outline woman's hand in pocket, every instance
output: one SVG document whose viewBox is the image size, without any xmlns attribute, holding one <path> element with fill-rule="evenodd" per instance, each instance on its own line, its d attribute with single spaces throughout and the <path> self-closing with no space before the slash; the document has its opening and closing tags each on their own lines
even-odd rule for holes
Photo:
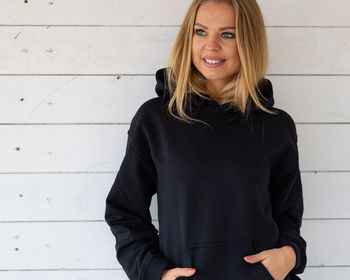
<svg viewBox="0 0 350 280">
<path fill-rule="evenodd" d="M 175 267 L 177 268 L 168 269 L 164 269 L 162 273 L 161 280 L 173 280 L 183 276 L 185 277 L 189 277 L 193 275 L 195 273 L 195 269 L 189 268 L 185 268 Z M 191 270 L 193 271 L 190 271 Z"/>
<path fill-rule="evenodd" d="M 254 263 L 261 262 L 266 268 L 275 280 L 281 280 L 285 279 L 288 274 L 294 267 L 296 263 L 296 255 L 293 247 L 288 245 L 289 246 L 284 246 L 280 248 L 276 248 L 262 251 L 260 253 L 248 256 L 245 257 L 245 260 L 250 263 Z"/>
</svg>

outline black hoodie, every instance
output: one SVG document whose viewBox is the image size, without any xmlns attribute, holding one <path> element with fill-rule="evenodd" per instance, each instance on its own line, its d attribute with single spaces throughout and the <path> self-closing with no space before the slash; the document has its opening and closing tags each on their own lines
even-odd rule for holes
<svg viewBox="0 0 350 280">
<path fill-rule="evenodd" d="M 306 265 L 306 242 L 300 235 L 303 211 L 303 194 L 298 159 L 297 135 L 295 124 L 290 115 L 282 110 L 274 107 L 272 83 L 266 79 L 258 86 L 268 101 L 260 99 L 264 106 L 278 113 L 274 116 L 255 107 L 248 121 L 244 121 L 236 106 L 224 111 L 228 104 L 219 105 L 215 100 L 192 95 L 191 116 L 204 121 L 211 127 L 201 123 L 187 124 L 168 115 L 166 104 L 170 100 L 164 68 L 156 72 L 156 90 L 158 97 L 150 99 L 141 105 L 132 119 L 128 133 L 126 152 L 106 201 L 105 219 L 116 239 L 117 258 L 130 280 L 160 280 L 163 268 L 186 267 L 196 268 L 196 273 L 191 277 L 180 277 L 176 279 L 217 280 L 274 280 L 262 262 L 251 264 L 244 260 L 244 256 L 255 254 L 265 250 L 290 245 L 295 249 L 297 260 L 296 265 L 285 279 L 301 279 L 295 275 L 303 272 Z M 152 223 L 149 209 L 152 196 L 157 193 L 159 232 Z"/>
</svg>

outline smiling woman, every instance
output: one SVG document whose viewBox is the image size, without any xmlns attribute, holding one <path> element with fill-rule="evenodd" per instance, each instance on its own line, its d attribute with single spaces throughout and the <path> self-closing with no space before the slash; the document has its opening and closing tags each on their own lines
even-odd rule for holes
<svg viewBox="0 0 350 280">
<path fill-rule="evenodd" d="M 222 1 L 194 0 L 185 17 L 170 55 L 168 67 L 156 71 L 156 96 L 142 104 L 131 121 L 128 137 L 126 153 L 106 201 L 106 220 L 116 238 L 117 258 L 130 279 L 155 280 L 172 280 L 184 277 L 197 280 L 290 280 L 299 279 L 296 274 L 302 273 L 306 265 L 306 242 L 300 235 L 303 207 L 303 197 L 298 158 L 296 125 L 288 113 L 274 106 L 272 83 L 264 77 L 267 65 L 267 44 L 262 14 L 255 0 L 230 0 Z M 151 198 L 157 192 L 159 233 L 152 223 L 149 209 Z"/>
</svg>

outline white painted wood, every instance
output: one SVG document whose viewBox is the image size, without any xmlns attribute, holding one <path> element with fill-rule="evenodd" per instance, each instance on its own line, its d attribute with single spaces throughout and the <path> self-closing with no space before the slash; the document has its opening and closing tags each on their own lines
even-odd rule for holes
<svg viewBox="0 0 350 280">
<path fill-rule="evenodd" d="M 0 240 L 7 240 L 1 244 L 0 257 L 1 261 L 0 266 L 0 270 L 10 269 L 81 269 L 92 268 L 96 269 L 107 268 L 121 268 L 115 257 L 115 239 L 105 222 L 72 222 L 68 223 L 56 222 L 39 222 L 37 223 L 0 223 Z"/>
<path fill-rule="evenodd" d="M 311 124 L 309 125 L 297 125 L 297 129 L 299 153 L 299 161 L 301 170 L 308 171 L 349 171 L 350 169 L 349 147 L 350 139 L 350 126 L 347 124 Z"/>
<path fill-rule="evenodd" d="M 73 1 L 63 0 L 57 2 L 53 1 L 38 0 L 34 1 L 29 0 L 27 5 L 22 1 L 17 1 L 7 4 L 7 9 L 3 9 L 0 13 L 0 24 L 17 24 L 56 25 L 155 25 L 159 25 L 180 24 L 181 19 L 185 16 L 186 10 L 192 1 L 187 0 L 175 1 L 153 0 L 152 1 L 136 0 L 131 1 L 125 0 L 106 0 L 102 1 L 94 0 L 77 0 Z M 16 12 L 18 16 L 15 16 Z"/>
<path fill-rule="evenodd" d="M 129 123 L 136 111 L 142 103 L 149 99 L 157 96 L 155 89 L 156 81 L 155 76 L 46 76 L 0 76 L 1 91 L 3 96 L 0 105 L 0 123 L 106 123 L 110 122 L 119 123 Z"/>
<path fill-rule="evenodd" d="M 39 222 L 35 223 L 0 223 L 0 238 L 7 241 L 2 243 L 0 253 L 0 270 L 9 269 L 37 269 L 41 268 L 52 269 L 98 269 L 121 268 L 115 257 L 115 239 L 105 222 Z M 350 231 L 350 220 L 304 220 L 301 230 L 302 236 L 307 240 L 308 266 L 332 266 L 339 265 L 350 266 L 350 257 L 348 251 L 350 246 L 348 242 L 344 242 L 348 238 Z M 154 221 L 155 228 L 159 229 L 158 222 Z"/>
<path fill-rule="evenodd" d="M 301 228 L 301 234 L 308 243 L 307 249 L 308 263 L 307 261 L 308 266 L 349 266 L 350 257 L 348 253 L 349 249 L 347 247 L 349 243 L 347 241 L 350 235 L 350 220 L 305 220 Z"/>
<path fill-rule="evenodd" d="M 17 27 L 11 26 L 0 28 L 0 36 L 2 40 L 2 45 L 0 74 L 87 74 L 102 74 L 137 73 L 141 74 L 154 73 L 155 68 L 161 68 L 166 62 L 171 46 L 175 41 L 177 27 L 33 27 L 29 26 Z"/>
<path fill-rule="evenodd" d="M 122 269 L 102 270 L 88 270 L 67 270 L 37 271 L 0 271 L 0 279 L 13 280 L 23 279 L 30 280 L 66 280 L 130 280 Z"/>
<path fill-rule="evenodd" d="M 2 192 L 0 199 L 0 222 L 7 221 L 81 221 L 104 220 L 105 202 L 106 197 L 114 181 L 116 172 L 104 174 L 92 173 L 78 174 L 1 174 L 0 179 L 0 184 Z M 337 218 L 350 219 L 350 206 L 348 202 L 348 197 L 350 177 L 350 173 L 338 173 L 334 172 L 326 173 L 316 173 L 301 172 L 302 177 L 304 201 L 304 219 L 326 219 Z M 157 203 L 157 194 L 152 197 L 150 211 L 154 220 L 158 220 Z"/>
<path fill-rule="evenodd" d="M 350 122 L 350 96 L 349 92 L 350 76 L 265 76 L 270 79 L 273 85 L 274 94 L 274 98 L 276 106 L 287 111 L 293 118 L 296 123 L 305 122 L 321 123 L 330 122 Z"/>
<path fill-rule="evenodd" d="M 0 36 L 2 40 L 2 45 L 0 74 L 139 74 L 154 74 L 155 70 L 166 65 L 170 51 L 177 35 L 178 27 L 52 27 L 10 26 L 0 28 Z M 350 59 L 349 44 L 350 28 L 277 28 L 267 28 L 267 35 L 269 43 L 270 59 L 269 74 L 348 74 L 350 70 Z"/>
<path fill-rule="evenodd" d="M 74 125 L 52 126 L 25 125 L 21 126 L 0 126 L 0 134 L 6 136 L 0 139 L 0 153 L 7 161 L 0 161 L 0 170 L 3 172 L 17 172 L 21 171 L 30 172 L 58 172 L 108 172 L 115 171 L 120 164 L 126 148 L 128 125 Z"/>
<path fill-rule="evenodd" d="M 147 100 L 158 96 L 155 91 L 156 80 L 154 75 L 150 76 L 33 76 L 0 76 L 1 92 L 2 96 L 0 104 L 0 123 L 129 123 L 133 115 L 141 104 Z M 348 86 L 350 82 L 350 76 L 329 76 L 325 77 L 313 76 L 265 76 L 273 83 L 275 106 L 285 110 L 294 116 L 294 122 L 350 122 L 350 96 Z"/>
<path fill-rule="evenodd" d="M 2 193 L 0 197 L 0 221 L 59 221 L 104 220 L 105 200 L 115 178 L 116 173 L 98 174 L 47 174 L 2 174 L 0 177 L 0 182 Z"/>
<path fill-rule="evenodd" d="M 349 7 L 349 2 L 346 0 L 334 0 L 330 1 L 324 0 L 285 0 L 281 1 L 271 0 L 257 0 L 262 11 L 264 18 L 265 25 L 272 26 L 344 26 L 348 27 L 350 24 L 350 19 L 348 11 Z"/>
<path fill-rule="evenodd" d="M 273 28 L 267 30 L 267 35 L 269 44 L 270 58 L 270 65 L 269 73 L 282 74 L 326 74 L 346 74 L 350 72 L 349 62 L 350 54 L 348 50 L 350 46 L 349 35 L 350 37 L 350 28 Z"/>
<path fill-rule="evenodd" d="M 74 271 L 64 271 L 55 270 L 51 271 L 14 271 L 4 272 L 0 271 L 0 279 L 13 280 L 21 279 L 32 280 L 63 280 L 61 279 L 70 280 L 126 280 L 128 279 L 126 275 L 123 270 L 96 270 L 80 271 L 82 270 Z M 306 267 L 304 273 L 298 275 L 301 279 L 306 280 L 315 280 L 313 279 L 322 280 L 336 279 L 339 280 L 348 280 L 348 275 L 350 275 L 350 267 Z"/>
<path fill-rule="evenodd" d="M 24 24 L 49 25 L 148 25 L 180 25 L 191 2 L 190 0 L 167 1 L 161 0 L 143 1 L 145 0 L 104 0 L 103 2 L 96 0 L 80 0 L 70 1 L 66 0 L 56 1 L 48 1 L 42 0 L 30 1 L 26 4 L 22 1 L 6 1 L 6 5 L 0 11 L 0 24 L 20 25 Z M 310 0 L 306 1 L 300 0 L 286 0 L 282 1 L 266 0 L 258 0 L 265 19 L 265 25 L 282 26 L 350 26 L 350 19 L 348 13 L 348 0 Z"/>
<path fill-rule="evenodd" d="M 117 170 L 125 153 L 128 125 L 21 125 L 17 126 L 0 126 L 0 135 L 4 135 L 0 140 L 0 153 L 7 161 L 0 161 L 0 172 L 112 172 Z M 350 143 L 350 126 L 346 124 L 325 124 L 321 125 L 315 124 L 297 124 L 300 170 L 305 171 L 343 171 L 350 170 L 350 161 L 348 143 Z"/>
<path fill-rule="evenodd" d="M 349 219 L 350 217 L 349 191 L 350 187 L 350 172 L 318 172 L 314 173 L 304 172 L 301 174 L 303 187 L 304 205 L 304 213 L 303 218 L 306 219 L 322 218 L 345 219 Z"/>
<path fill-rule="evenodd" d="M 4 272 L 0 271 L 0 279 L 13 280 L 21 279 L 32 280 L 63 280 L 61 279 L 70 280 L 129 280 L 123 270 L 92 270 L 84 271 L 80 270 L 68 271 L 52 270 L 54 271 L 12 271 Z M 313 279 L 322 280 L 336 279 L 339 280 L 348 280 L 348 276 L 350 275 L 350 267 L 306 267 L 304 273 L 298 275 L 301 279 L 306 280 L 315 280 Z"/>
</svg>

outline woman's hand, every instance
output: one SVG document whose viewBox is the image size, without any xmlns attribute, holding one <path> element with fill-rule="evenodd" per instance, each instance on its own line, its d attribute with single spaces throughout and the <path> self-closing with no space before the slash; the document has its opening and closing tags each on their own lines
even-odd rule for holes
<svg viewBox="0 0 350 280">
<path fill-rule="evenodd" d="M 288 245 L 280 248 L 276 248 L 262 251 L 260 253 L 248 256 L 244 258 L 247 262 L 252 263 L 256 263 L 260 261 L 267 269 L 275 280 L 283 280 L 294 267 L 296 263 L 296 255 L 293 247 Z"/>
<path fill-rule="evenodd" d="M 195 272 L 195 269 L 191 268 L 184 268 L 177 267 L 167 270 L 169 269 L 164 269 L 162 273 L 161 280 L 173 280 L 179 277 L 183 276 L 188 277 L 192 276 Z"/>
</svg>

